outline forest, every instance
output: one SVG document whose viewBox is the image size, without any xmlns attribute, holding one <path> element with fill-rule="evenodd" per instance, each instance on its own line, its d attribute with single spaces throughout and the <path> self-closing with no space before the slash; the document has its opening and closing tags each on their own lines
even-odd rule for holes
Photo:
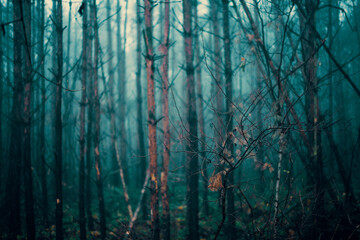
<svg viewBox="0 0 360 240">
<path fill-rule="evenodd" d="M 355 0 L 66 0 L 0 0 L 0 239 L 129 239 L 250 240 L 273 239 L 360 239 L 360 2 Z"/>
</svg>

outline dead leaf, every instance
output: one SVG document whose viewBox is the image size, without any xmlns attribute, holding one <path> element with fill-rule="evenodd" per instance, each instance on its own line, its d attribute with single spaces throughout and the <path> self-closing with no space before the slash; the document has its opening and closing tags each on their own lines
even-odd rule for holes
<svg viewBox="0 0 360 240">
<path fill-rule="evenodd" d="M 209 182 L 208 188 L 212 191 L 217 191 L 222 188 L 223 188 L 222 180 L 222 176 L 223 172 L 220 172 L 210 177 Z"/>
</svg>

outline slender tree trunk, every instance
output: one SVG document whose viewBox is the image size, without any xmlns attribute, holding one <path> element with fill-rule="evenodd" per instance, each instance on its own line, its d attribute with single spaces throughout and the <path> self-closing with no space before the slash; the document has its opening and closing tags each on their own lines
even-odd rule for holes
<svg viewBox="0 0 360 240">
<path fill-rule="evenodd" d="M 111 1 L 107 0 L 107 17 L 109 18 L 107 21 L 108 46 L 109 58 L 108 65 L 109 79 L 108 83 L 109 87 L 109 97 L 111 102 L 114 103 L 114 75 L 113 60 L 114 56 L 113 51 L 112 35 L 111 18 Z M 112 168 L 114 169 L 118 169 L 119 167 L 118 163 L 116 159 L 116 149 L 114 149 L 115 144 L 114 143 L 116 139 L 116 127 L 114 132 L 111 136 L 111 145 L 112 147 L 111 152 L 111 156 Z M 120 181 L 119 174 L 113 174 L 111 178 L 111 183 L 112 185 L 117 187 L 120 185 Z M 110 126 L 114 125 L 115 127 L 115 120 L 116 122 L 114 111 L 115 111 L 114 106 L 114 104 L 111 104 L 110 115 Z M 117 32 L 120 32 L 120 27 L 118 24 L 117 28 Z M 121 13 L 120 12 L 117 14 L 117 18 L 120 18 Z"/>
<path fill-rule="evenodd" d="M 143 186 L 142 185 L 145 179 L 146 172 L 147 166 L 147 162 L 145 146 L 145 139 L 143 127 L 143 101 L 142 97 L 141 74 L 142 65 L 141 64 L 142 60 L 141 51 L 142 47 L 141 34 L 141 29 L 142 19 L 140 11 L 140 0 L 137 0 L 136 5 L 136 25 L 137 36 L 136 59 L 137 63 L 136 82 L 136 87 L 137 97 L 136 101 L 137 107 L 136 105 L 137 111 L 137 133 L 138 131 L 137 137 L 139 152 L 140 159 L 139 176 L 139 186 Z M 145 190 L 141 206 L 142 216 L 143 220 L 146 220 L 148 215 L 147 198 L 147 193 Z"/>
<path fill-rule="evenodd" d="M 46 155 L 45 157 L 46 152 L 45 143 L 45 118 L 46 114 L 45 110 L 46 102 L 46 91 L 45 80 L 42 76 L 41 81 L 41 107 L 40 111 L 41 111 L 39 136 L 40 158 L 40 177 L 42 192 L 41 202 L 42 204 L 42 210 L 43 224 L 46 229 L 49 225 L 48 212 L 49 209 L 48 204 L 48 197 L 47 178 Z M 41 62 L 39 68 L 40 74 L 44 76 L 45 72 L 45 66 L 44 62 L 45 58 L 44 51 L 44 35 L 45 29 L 44 25 L 45 19 L 45 0 L 39 0 L 40 16 L 40 27 L 39 52 L 39 57 Z"/>
<path fill-rule="evenodd" d="M 230 31 L 229 16 L 229 11 L 228 7 L 229 3 L 229 0 L 222 0 L 223 6 L 223 30 L 224 48 L 225 70 L 225 80 L 226 88 L 225 86 L 226 98 L 226 120 L 225 122 L 227 127 L 226 132 L 228 141 L 227 149 L 230 156 L 229 160 L 232 162 L 234 157 L 234 147 L 233 142 L 229 139 L 232 139 L 233 123 L 233 117 L 232 94 L 232 78 L 233 72 L 232 72 L 231 49 Z M 236 229 L 235 225 L 236 221 L 235 212 L 234 197 L 234 193 L 232 189 L 228 189 L 227 194 L 227 206 L 226 210 L 227 218 L 227 222 L 226 229 L 227 239 L 236 239 Z M 227 185 L 232 186 L 234 183 L 234 171 L 228 174 L 228 181 Z"/>
<path fill-rule="evenodd" d="M 87 122 L 86 145 L 86 181 L 85 185 L 86 193 L 85 192 L 87 218 L 89 231 L 94 231 L 95 227 L 94 226 L 94 220 L 92 216 L 92 183 L 91 176 L 93 164 L 92 159 L 93 135 L 93 121 L 94 113 L 93 115 L 94 110 L 93 99 L 92 94 L 93 96 L 93 71 L 90 70 L 93 68 L 92 60 L 93 52 L 93 30 L 94 26 L 93 15 L 93 11 L 90 10 L 90 14 L 88 27 L 87 32 L 88 44 L 87 51 L 88 49 L 87 60 L 87 65 L 88 79 L 86 93 L 87 91 L 87 104 L 88 108 L 87 115 Z M 93 3 L 89 0 L 89 7 Z"/>
<path fill-rule="evenodd" d="M 145 10 L 145 34 L 146 56 L 147 85 L 147 94 L 148 116 L 148 128 L 149 144 L 150 166 L 150 180 L 151 202 L 150 206 L 151 210 L 151 238 L 154 240 L 160 239 L 159 213 L 158 192 L 157 162 L 157 153 L 156 130 L 156 113 L 155 108 L 154 85 L 154 61 L 153 46 L 152 23 L 152 15 L 151 11 L 153 6 L 153 2 L 149 0 L 144 0 Z"/>
<path fill-rule="evenodd" d="M 275 41 L 275 57 L 278 67 L 275 76 L 278 88 L 278 98 L 276 102 L 276 124 L 278 128 L 279 138 L 278 162 L 277 163 L 277 172 L 275 184 L 274 210 L 273 225 L 273 238 L 277 240 L 277 232 L 278 218 L 280 199 L 280 188 L 281 176 L 283 167 L 283 163 L 286 152 L 286 133 L 283 129 L 283 116 L 284 90 L 285 83 L 281 79 L 281 65 L 283 60 L 282 51 L 283 51 L 282 40 L 283 40 L 280 34 L 276 34 Z M 281 32 L 286 31 L 286 29 L 282 29 L 282 25 L 280 20 L 276 20 L 275 25 L 274 31 Z M 274 1 L 273 4 L 274 4 L 275 12 L 277 16 L 281 16 L 280 8 L 280 1 Z"/>
<path fill-rule="evenodd" d="M 202 166 L 201 170 L 203 174 L 203 200 L 202 205 L 205 216 L 209 216 L 208 188 L 208 181 L 207 160 L 205 157 L 206 136 L 205 132 L 204 121 L 203 98 L 202 91 L 201 62 L 200 55 L 199 36 L 199 32 L 198 13 L 197 15 L 198 7 L 197 9 L 198 4 L 198 0 L 194 1 L 194 18 L 196 30 L 194 34 L 195 50 L 196 66 L 196 76 L 197 96 L 197 100 L 199 112 L 198 115 L 199 123 L 200 145 L 200 156 L 202 164 L 200 165 Z"/>
<path fill-rule="evenodd" d="M 86 151 L 85 144 L 85 117 L 86 95 L 87 70 L 88 48 L 87 30 L 88 28 L 88 3 L 86 0 L 82 3 L 84 4 L 83 19 L 82 57 L 82 81 L 81 79 L 82 90 L 80 110 L 80 138 L 79 142 L 80 146 L 79 172 L 79 215 L 80 235 L 80 239 L 82 240 L 86 239 L 86 227 L 85 204 L 85 155 Z"/>
<path fill-rule="evenodd" d="M 168 88 L 169 88 L 168 68 L 169 64 L 169 41 L 170 19 L 170 4 L 169 0 L 165 0 L 164 7 L 165 12 L 164 17 L 164 36 L 163 42 L 161 47 L 161 51 L 164 56 L 161 70 L 162 74 L 163 88 L 163 112 L 164 116 L 163 125 L 164 137 L 163 164 L 161 172 L 161 190 L 162 200 L 163 222 L 163 233 L 162 238 L 166 240 L 170 240 L 170 210 L 169 206 L 168 185 L 168 173 L 170 157 L 170 136 L 169 113 Z"/>
<path fill-rule="evenodd" d="M 32 179 L 31 150 L 31 108 L 32 82 L 31 43 L 31 5 L 30 0 L 26 0 L 20 3 L 20 7 L 22 12 L 22 16 L 24 31 L 24 37 L 25 47 L 24 51 L 25 57 L 25 65 L 24 88 L 23 111 L 24 130 L 23 141 L 24 152 L 23 153 L 24 175 L 25 199 L 26 226 L 27 236 L 28 239 L 35 239 L 36 237 L 34 207 L 33 186 Z"/>
<path fill-rule="evenodd" d="M 189 232 L 188 239 L 193 240 L 199 239 L 199 227 L 198 222 L 199 218 L 198 213 L 198 161 L 197 119 L 195 93 L 194 70 L 193 61 L 192 38 L 192 14 L 193 6 L 191 0 L 184 0 L 183 3 L 184 29 L 184 39 L 186 67 L 186 84 L 187 106 L 187 123 L 188 141 L 186 147 L 186 176 L 187 194 L 186 192 L 187 200 L 187 213 L 186 215 L 188 228 Z"/>
<path fill-rule="evenodd" d="M 56 8 L 56 60 L 57 58 L 55 69 L 56 84 L 55 109 L 55 165 L 56 199 L 56 239 L 64 239 L 63 218 L 63 192 L 62 183 L 63 179 L 62 148 L 62 94 L 63 72 L 63 45 L 62 2 L 58 0 Z"/>
<path fill-rule="evenodd" d="M 318 92 L 318 80 L 316 75 L 317 71 L 317 58 L 314 54 L 316 51 L 316 36 L 312 30 L 312 26 L 315 26 L 315 17 L 316 1 L 312 0 L 306 0 L 304 5 L 307 16 L 300 15 L 300 29 L 304 32 L 304 36 L 301 41 L 302 49 L 303 61 L 307 61 L 304 67 L 306 88 L 307 90 L 305 101 L 307 120 L 308 138 L 313 150 L 308 152 L 310 160 L 313 165 L 314 181 L 314 190 L 313 192 L 315 200 L 314 202 L 313 231 L 311 231 L 311 237 L 313 238 L 326 237 L 326 222 L 324 217 L 322 217 L 325 211 L 324 206 L 325 195 L 323 181 L 324 178 L 323 173 L 321 143 L 321 129 L 319 126 L 320 120 Z"/>
<path fill-rule="evenodd" d="M 329 78 L 329 114 L 330 120 L 331 122 L 333 118 L 334 102 L 334 94 L 333 88 L 334 90 L 333 83 L 333 72 L 332 74 L 333 68 L 333 63 L 330 57 L 328 55 L 328 70 L 330 75 Z M 333 8 L 329 7 L 328 12 L 328 32 L 329 44 L 329 48 L 332 49 L 334 40 L 333 29 Z M 331 164 L 333 164 L 334 160 L 332 156 L 330 156 L 331 160 Z M 330 131 L 330 133 L 333 134 L 333 129 L 331 126 Z M 330 0 L 329 3 L 331 5 L 333 4 L 333 0 Z"/>
<path fill-rule="evenodd" d="M 263 105 L 260 103 L 262 103 L 263 95 L 261 94 L 263 86 L 261 75 L 261 62 L 257 60 L 260 53 L 254 48 L 253 52 L 255 56 L 256 71 L 255 76 L 256 74 L 256 88 L 259 100 L 256 107 L 256 119 L 258 126 L 258 133 L 260 134 L 263 129 L 263 124 L 262 111 Z M 259 165 L 260 166 L 258 171 L 259 173 L 259 191 L 262 195 L 264 193 L 266 186 L 266 184 L 264 176 L 264 171 L 263 171 L 261 166 L 263 166 L 265 158 L 264 149 L 264 148 L 260 143 L 258 151 L 256 153 L 256 159 Z M 259 27 L 259 18 L 258 16 L 254 14 L 255 15 L 254 20 L 257 27 Z"/>
<path fill-rule="evenodd" d="M 101 238 L 106 240 L 106 226 L 105 205 L 105 201 L 103 191 L 103 185 L 101 164 L 100 153 L 100 117 L 101 119 L 100 111 L 100 107 L 98 75 L 98 67 L 99 57 L 98 59 L 99 51 L 99 39 L 97 17 L 96 0 L 93 0 L 93 4 L 91 6 L 93 19 L 92 19 L 94 26 L 94 35 L 95 39 L 94 52 L 94 65 L 93 69 L 94 73 L 93 75 L 94 79 L 94 88 L 93 97 L 94 101 L 95 113 L 95 123 L 94 146 L 95 161 L 96 175 L 96 179 L 98 199 L 99 204 L 100 220 L 100 224 Z"/>
<path fill-rule="evenodd" d="M 3 120 L 1 116 L 0 118 L 0 169 L 1 167 L 0 174 L 0 180 L 3 184 L 3 176 L 4 170 L 3 172 L 4 166 L 4 160 L 3 162 L 4 157 L 3 140 Z M 4 91 L 3 87 L 4 73 L 4 68 L 3 55 L 1 55 L 0 58 L 0 113 L 3 113 L 3 95 Z M 3 16 L 2 11 L 3 13 L 3 6 L 1 2 L 0 4 L 0 22 L 3 22 Z M 0 51 L 2 54 L 3 50 L 3 37 L 0 37 Z M 0 190 L 2 190 L 2 184 L 0 184 Z"/>
<path fill-rule="evenodd" d="M 119 80 L 118 84 L 119 94 L 119 114 L 120 140 L 120 152 L 121 162 L 124 172 L 125 181 L 129 183 L 129 174 L 127 160 L 127 154 L 126 149 L 127 145 L 126 128 L 125 130 L 126 118 L 125 119 L 126 111 L 126 103 L 125 99 L 126 95 L 126 52 L 125 46 L 126 40 L 127 8 L 128 4 L 126 0 L 125 18 L 124 25 L 124 37 L 123 39 L 124 45 L 122 45 L 122 42 L 120 30 L 120 26 L 121 22 L 119 17 L 117 22 L 118 26 L 117 39 L 118 48 L 117 46 L 118 53 L 117 58 L 119 64 L 118 71 L 118 76 Z"/>
<path fill-rule="evenodd" d="M 71 65 L 70 62 L 71 56 L 70 58 L 71 46 L 71 24 L 72 8 L 72 4 L 71 0 L 69 2 L 68 18 L 67 35 L 67 44 L 66 65 L 66 72 L 64 73 L 68 73 Z M 69 80 L 71 75 L 69 73 L 66 78 L 66 85 L 68 88 L 69 84 Z"/>
<path fill-rule="evenodd" d="M 70 160 L 72 160 L 72 153 L 74 144 L 73 129 L 76 127 L 72 121 L 72 100 L 74 93 L 65 91 L 63 94 L 63 105 L 62 109 L 63 115 L 63 137 L 64 141 L 63 146 L 64 151 L 63 154 L 63 164 L 65 170 L 63 177 L 63 182 L 64 186 L 71 184 L 71 180 L 73 179 L 72 172 L 66 169 L 75 169 L 74 162 Z M 70 58 L 72 48 L 71 45 L 71 28 L 72 4 L 71 0 L 69 2 L 68 16 L 68 20 L 66 28 L 67 32 L 67 38 L 66 45 L 63 47 L 66 48 L 65 63 L 64 62 L 65 67 L 63 85 L 67 88 L 71 88 L 70 81 L 72 74 L 69 72 L 71 64 L 71 56 Z M 68 195 L 76 194 L 73 192 L 74 188 L 69 188 L 65 195 L 70 194 Z M 64 51 L 65 54 L 65 48 Z"/>
<path fill-rule="evenodd" d="M 224 128 L 222 120 L 223 108 L 223 98 L 221 89 L 223 86 L 221 74 L 221 54 L 220 41 L 219 37 L 220 35 L 220 31 L 218 15 L 219 1 L 217 0 L 211 0 L 210 4 L 211 6 L 211 17 L 213 29 L 213 38 L 214 70 L 214 74 L 215 80 L 214 91 L 215 97 L 214 95 L 215 103 L 214 120 L 215 124 L 214 133 L 214 139 L 217 149 L 221 148 L 224 141 L 224 132 L 223 128 Z"/>
<path fill-rule="evenodd" d="M 24 128 L 22 121 L 22 109 L 21 109 L 23 97 L 22 95 L 24 86 L 23 81 L 22 62 L 23 42 L 22 44 L 23 34 L 22 22 L 16 22 L 13 24 L 14 38 L 13 58 L 14 60 L 14 77 L 13 100 L 11 115 L 11 130 L 9 155 L 8 174 L 6 189 L 6 208 L 10 214 L 7 216 L 8 238 L 11 239 L 16 239 L 21 233 L 20 208 L 20 185 L 21 177 L 20 179 L 22 152 L 22 136 Z M 13 6 L 13 19 L 21 19 L 21 7 L 20 9 L 21 0 L 15 0 Z"/>
</svg>

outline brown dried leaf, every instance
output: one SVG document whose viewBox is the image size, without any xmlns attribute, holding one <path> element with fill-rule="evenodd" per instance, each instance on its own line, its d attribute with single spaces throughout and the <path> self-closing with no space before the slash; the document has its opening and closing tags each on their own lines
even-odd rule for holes
<svg viewBox="0 0 360 240">
<path fill-rule="evenodd" d="M 208 188 L 212 191 L 217 191 L 222 188 L 223 188 L 222 180 L 222 176 L 223 172 L 220 172 L 210 177 L 209 182 Z"/>
</svg>

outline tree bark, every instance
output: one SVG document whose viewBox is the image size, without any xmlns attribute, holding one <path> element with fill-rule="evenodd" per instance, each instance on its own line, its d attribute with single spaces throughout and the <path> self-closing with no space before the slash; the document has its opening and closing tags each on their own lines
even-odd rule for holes
<svg viewBox="0 0 360 240">
<path fill-rule="evenodd" d="M 118 70 L 118 87 L 119 97 L 118 101 L 119 105 L 119 110 L 118 114 L 119 116 L 120 138 L 120 151 L 121 163 L 123 168 L 125 180 L 127 182 L 129 182 L 129 174 L 127 160 L 127 153 L 126 149 L 127 145 L 126 128 L 125 130 L 126 120 L 125 116 L 126 114 L 126 99 L 125 101 L 126 93 L 126 48 L 125 50 L 126 44 L 126 36 L 127 8 L 128 4 L 126 0 L 125 18 L 124 25 L 124 37 L 123 39 L 124 45 L 122 45 L 122 40 L 120 30 L 121 21 L 120 23 L 120 16 L 118 19 L 117 26 L 118 24 L 117 41 L 118 46 L 117 49 L 118 52 L 117 59 L 119 65 Z"/>
<path fill-rule="evenodd" d="M 214 138 L 216 149 L 220 151 L 222 144 L 224 141 L 224 127 L 222 119 L 223 117 L 223 98 L 222 93 L 223 83 L 221 73 L 221 57 L 220 38 L 219 40 L 220 33 L 219 20 L 218 16 L 219 0 L 210 0 L 211 10 L 211 17 L 213 29 L 213 43 L 214 65 L 214 75 L 215 79 L 214 92 L 215 96 L 214 97 L 215 101 L 214 114 L 214 120 L 215 124 L 214 133 Z"/>
<path fill-rule="evenodd" d="M 93 147 L 93 126 L 94 110 L 93 87 L 93 71 L 90 70 L 93 68 L 92 58 L 93 54 L 93 36 L 94 30 L 93 11 L 91 11 L 90 7 L 92 4 L 92 0 L 88 1 L 89 5 L 89 22 L 87 32 L 88 44 L 87 51 L 88 49 L 87 60 L 87 65 L 88 79 L 86 93 L 87 91 L 87 121 L 86 144 L 86 187 L 85 185 L 86 193 L 86 208 L 88 225 L 89 231 L 94 231 L 95 227 L 94 224 L 94 220 L 92 216 L 92 183 L 91 176 L 93 165 L 92 151 Z"/>
<path fill-rule="evenodd" d="M 99 38 L 97 18 L 96 0 L 93 0 L 91 7 L 92 15 L 92 19 L 94 26 L 94 35 L 95 39 L 94 50 L 94 64 L 93 68 L 94 74 L 93 73 L 94 80 L 93 97 L 94 101 L 95 113 L 95 122 L 94 145 L 95 162 L 96 174 L 96 180 L 98 199 L 99 204 L 100 220 L 100 224 L 101 238 L 106 240 L 106 226 L 105 205 L 105 201 L 103 191 L 103 185 L 101 164 L 100 153 L 100 117 L 101 119 L 100 110 L 100 103 L 98 85 L 99 85 L 98 80 L 98 66 L 99 58 L 98 60 L 99 50 Z"/>
<path fill-rule="evenodd" d="M 321 236 L 326 238 L 327 225 L 324 217 L 324 204 L 325 196 L 323 178 L 324 180 L 323 169 L 323 164 L 321 144 L 320 112 L 318 93 L 318 80 L 316 75 L 317 71 L 317 57 L 313 54 L 316 50 L 316 35 L 313 31 L 313 26 L 315 26 L 315 10 L 317 7 L 316 1 L 312 0 L 305 0 L 303 6 L 297 6 L 301 8 L 305 7 L 306 17 L 300 11 L 300 28 L 304 33 L 303 37 L 301 40 L 303 61 L 307 61 L 304 66 L 305 79 L 304 79 L 307 91 L 305 98 L 305 103 L 307 122 L 308 138 L 311 147 L 312 145 L 312 150 L 308 152 L 309 158 L 313 164 L 314 180 L 314 188 L 313 192 L 315 200 L 314 199 L 313 222 L 313 231 L 310 232 L 312 238 L 318 238 Z"/>
<path fill-rule="evenodd" d="M 4 151 L 3 146 L 4 148 L 3 141 L 3 120 L 0 116 L 0 169 L 1 167 L 0 174 L 0 181 L 3 182 L 3 175 L 5 172 L 3 171 L 4 167 Z M 3 111 L 3 97 L 4 93 L 3 82 L 5 78 L 4 77 L 4 66 L 3 55 L 1 55 L 0 58 L 0 113 L 4 112 Z M 1 2 L 0 5 L 0 22 L 3 22 L 3 6 Z M 1 37 L 0 40 L 0 52 L 3 53 L 3 37 Z M 0 189 L 2 189 L 3 184 L 0 184 Z"/>
<path fill-rule="evenodd" d="M 162 239 L 170 240 L 170 210 L 169 206 L 168 185 L 168 173 L 170 157 L 170 136 L 169 113 L 169 103 L 168 98 L 169 80 L 168 76 L 169 56 L 169 41 L 170 19 L 170 4 L 169 0 L 165 0 L 164 7 L 164 29 L 163 42 L 161 47 L 161 51 L 164 56 L 162 66 L 163 95 L 163 115 L 164 113 L 163 126 L 164 136 L 163 164 L 161 172 L 161 187 L 163 219 L 163 232 Z"/>
<path fill-rule="evenodd" d="M 82 19 L 83 19 L 82 48 L 82 71 L 81 82 L 82 90 L 80 108 L 80 135 L 79 144 L 80 148 L 79 169 L 79 215 L 80 235 L 80 239 L 82 240 L 86 239 L 86 227 L 85 204 L 85 155 L 86 151 L 85 144 L 85 117 L 86 97 L 87 85 L 86 87 L 87 79 L 87 70 L 88 48 L 88 38 L 87 40 L 88 32 L 88 1 L 84 0 L 83 4 L 85 4 L 84 7 Z"/>
<path fill-rule="evenodd" d="M 280 34 L 276 34 L 275 41 L 275 58 L 278 65 L 278 68 L 275 74 L 275 78 L 278 89 L 278 96 L 275 107 L 276 117 L 276 124 L 278 128 L 279 140 L 278 142 L 279 146 L 278 154 L 277 171 L 275 185 L 274 211 L 273 222 L 273 238 L 276 239 L 277 235 L 278 215 L 280 210 L 279 208 L 280 200 L 280 186 L 283 164 L 286 148 L 286 133 L 283 129 L 283 118 L 284 88 L 285 83 L 281 82 L 281 65 L 283 61 L 283 57 L 282 52 L 284 47 L 282 43 L 283 40 Z M 277 16 L 281 16 L 281 13 L 279 9 L 280 5 L 280 1 L 274 1 L 273 4 L 274 4 L 275 12 Z M 278 18 L 275 23 L 275 30 L 280 32 L 288 30 L 286 29 L 282 29 L 282 25 Z"/>
<path fill-rule="evenodd" d="M 188 239 L 193 240 L 199 239 L 199 227 L 198 223 L 199 219 L 198 212 L 198 155 L 197 122 L 194 74 L 192 40 L 192 14 L 193 6 L 191 0 L 183 0 L 183 7 L 184 31 L 184 46 L 186 66 L 186 80 L 187 124 L 188 141 L 186 147 L 186 179 L 187 191 L 186 195 L 187 201 L 187 214 L 186 214 L 188 229 Z"/>
<path fill-rule="evenodd" d="M 40 177 L 42 192 L 41 191 L 42 214 L 44 227 L 47 228 L 49 225 L 48 213 L 49 209 L 48 202 L 48 198 L 47 175 L 46 158 L 45 135 L 45 123 L 46 109 L 45 111 L 46 103 L 46 91 L 45 80 L 42 76 L 41 81 L 41 116 L 39 133 L 40 161 Z M 44 51 L 44 35 L 45 29 L 44 25 L 45 21 L 45 0 L 39 0 L 40 16 L 40 26 L 39 53 L 40 63 L 39 70 L 40 74 L 44 76 L 45 72 L 45 68 L 44 59 L 45 58 Z"/>
<path fill-rule="evenodd" d="M 202 205 L 205 216 L 209 216 L 208 188 L 208 181 L 207 160 L 205 156 L 206 144 L 204 121 L 203 99 L 202 90 L 202 81 L 201 70 L 202 72 L 200 55 L 199 36 L 199 28 L 197 8 L 198 4 L 198 0 L 194 1 L 194 18 L 196 30 L 194 34 L 195 50 L 196 66 L 197 66 L 195 70 L 196 72 L 197 99 L 197 103 L 199 111 L 198 114 L 199 123 L 200 145 L 200 156 L 202 164 L 200 165 L 202 166 L 201 170 L 203 174 L 203 192 L 202 201 L 203 199 Z"/>
<path fill-rule="evenodd" d="M 233 72 L 232 72 L 231 49 L 230 27 L 229 18 L 229 11 L 228 7 L 229 3 L 229 0 L 222 0 L 223 6 L 223 32 L 224 48 L 225 70 L 225 77 L 226 107 L 226 120 L 225 122 L 227 127 L 226 130 L 227 139 L 229 139 L 228 143 L 226 147 L 230 155 L 229 161 L 232 162 L 234 158 L 234 146 L 232 140 L 231 142 L 233 131 L 233 117 L 232 94 L 232 78 Z M 227 239 L 236 239 L 236 229 L 235 225 L 236 221 L 235 212 L 234 198 L 234 194 L 233 189 L 228 189 L 227 194 L 227 209 L 226 207 L 227 220 L 226 231 Z M 227 179 L 228 181 L 227 185 L 232 186 L 234 183 L 234 171 L 230 172 Z"/>
<path fill-rule="evenodd" d="M 136 5 L 136 27 L 137 35 L 136 58 L 137 63 L 136 80 L 136 89 L 137 97 L 136 101 L 137 107 L 136 105 L 137 111 L 137 139 L 139 151 L 140 160 L 139 175 L 139 186 L 143 186 L 142 185 L 145 179 L 146 172 L 147 166 L 147 160 L 145 146 L 145 139 L 143 125 L 143 101 L 142 97 L 141 74 L 142 65 L 141 64 L 142 60 L 141 51 L 142 47 L 141 34 L 141 28 L 142 20 L 140 10 L 140 0 L 137 0 Z M 141 205 L 142 219 L 146 220 L 148 215 L 147 200 L 147 192 L 145 191 Z"/>
<path fill-rule="evenodd" d="M 150 206 L 151 210 L 151 238 L 154 240 L 160 239 L 159 213 L 158 192 L 157 162 L 157 152 L 156 129 L 156 122 L 157 124 L 155 107 L 154 84 L 154 61 L 153 44 L 152 21 L 152 15 L 151 11 L 153 6 L 153 2 L 149 0 L 144 0 L 145 10 L 145 35 L 146 57 L 147 86 L 147 95 L 148 117 L 148 130 L 149 144 L 150 166 L 150 180 L 151 202 Z"/>
<path fill-rule="evenodd" d="M 56 85 L 55 108 L 55 168 L 56 202 L 56 239 L 58 240 L 64 238 L 63 219 L 63 192 L 62 183 L 63 179 L 62 148 L 62 94 L 63 72 L 63 44 L 62 3 L 61 1 L 58 1 L 56 7 L 56 60 L 56 66 L 54 66 L 55 71 Z"/>
<path fill-rule="evenodd" d="M 113 51 L 112 35 L 111 18 L 111 1 L 107 0 L 107 4 L 106 6 L 108 19 L 106 25 L 107 23 L 108 45 L 109 59 L 108 63 L 109 81 L 108 80 L 109 89 L 108 87 L 110 101 L 112 102 L 110 110 L 110 125 L 116 125 L 115 113 L 114 104 L 114 75 L 113 60 L 114 56 Z M 116 149 L 114 149 L 115 144 L 114 143 L 116 139 L 116 127 L 111 135 L 111 160 L 112 168 L 115 169 L 119 169 L 119 167 L 118 163 L 116 159 Z M 111 176 L 111 183 L 112 185 L 117 187 L 120 185 L 120 181 L 119 174 L 116 173 Z M 120 27 L 118 24 L 117 29 L 118 27 L 117 33 L 120 32 Z M 117 18 L 120 18 L 120 11 L 117 15 Z"/>
<path fill-rule="evenodd" d="M 22 136 L 24 128 L 22 121 L 22 105 L 24 84 L 23 83 L 22 60 L 23 45 L 22 41 L 23 37 L 23 30 L 21 22 L 16 22 L 13 24 L 14 38 L 13 58 L 14 60 L 14 83 L 11 116 L 11 131 L 9 155 L 8 174 L 6 189 L 6 208 L 10 214 L 7 219 L 8 237 L 14 239 L 21 235 L 20 204 L 20 180 L 22 152 Z M 20 19 L 21 15 L 20 0 L 17 0 L 13 5 L 13 19 Z"/>
<path fill-rule="evenodd" d="M 30 0 L 26 0 L 20 3 L 20 7 L 22 12 L 21 18 L 23 22 L 24 31 L 25 31 L 23 36 L 25 48 L 24 47 L 25 61 L 24 91 L 23 108 L 23 114 L 24 128 L 23 143 L 24 150 L 23 155 L 24 173 L 25 201 L 26 224 L 27 238 L 30 239 L 36 239 L 34 208 L 33 185 L 32 176 L 31 149 L 31 117 L 32 77 L 33 71 L 32 73 L 31 44 L 31 5 Z"/>
</svg>

